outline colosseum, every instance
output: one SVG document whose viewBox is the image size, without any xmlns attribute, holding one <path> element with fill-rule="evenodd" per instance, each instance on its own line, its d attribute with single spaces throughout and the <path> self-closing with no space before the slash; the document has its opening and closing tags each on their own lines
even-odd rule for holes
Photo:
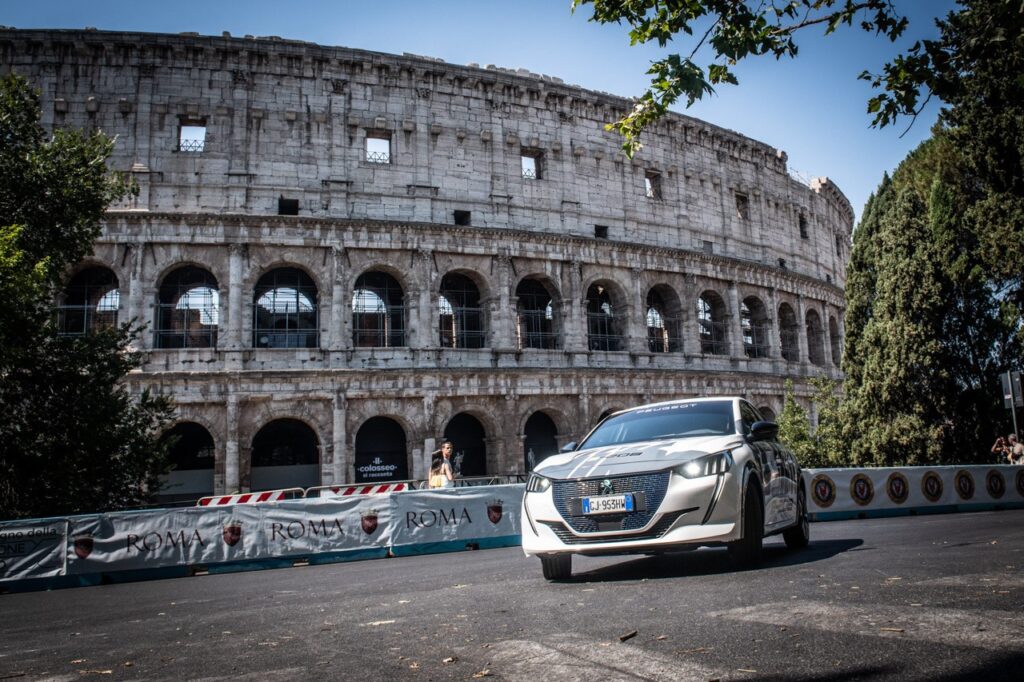
<svg viewBox="0 0 1024 682">
<path fill-rule="evenodd" d="M 584 433 L 607 412 L 648 401 L 711 394 L 744 394 L 770 419 L 780 411 L 787 378 L 806 394 L 812 375 L 838 376 L 843 329 L 845 267 L 854 216 L 848 200 L 826 177 L 804 182 L 789 173 L 785 152 L 694 118 L 671 113 L 645 134 L 643 149 L 631 160 L 621 153 L 621 140 L 603 126 L 628 111 L 631 101 L 519 69 L 455 65 L 416 55 L 399 56 L 268 37 L 1 29 L 0 71 L 20 73 L 41 91 L 43 127 L 99 129 L 117 139 L 110 167 L 130 174 L 140 191 L 108 210 L 93 256 L 74 270 L 57 305 L 62 334 L 86 334 L 97 325 L 134 320 L 147 326 L 136 344 L 145 362 L 126 381 L 133 392 L 148 387 L 174 397 L 177 407 L 175 467 L 164 491 L 165 501 L 226 492 L 424 478 L 431 454 L 443 438 L 453 439 L 464 477 L 519 473 Z"/>
</svg>

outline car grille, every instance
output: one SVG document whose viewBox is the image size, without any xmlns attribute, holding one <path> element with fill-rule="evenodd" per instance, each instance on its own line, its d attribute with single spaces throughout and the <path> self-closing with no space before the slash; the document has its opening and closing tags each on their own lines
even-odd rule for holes
<svg viewBox="0 0 1024 682">
<path fill-rule="evenodd" d="M 685 509 L 671 512 L 666 514 L 649 530 L 643 533 L 620 536 L 581 537 L 573 534 L 563 523 L 540 521 L 551 528 L 558 538 L 566 545 L 579 545 L 605 543 L 626 542 L 659 538 L 667 533 L 671 526 L 678 518 L 693 509 Z"/>
<path fill-rule="evenodd" d="M 552 481 L 552 492 L 554 504 L 562 517 L 571 528 L 578 533 L 586 533 L 637 530 L 647 525 L 654 516 L 666 494 L 670 473 L 665 471 L 651 473 L 625 476 L 566 481 Z M 612 494 L 635 493 L 644 493 L 646 504 L 644 510 L 618 514 L 606 514 L 595 517 L 572 513 L 578 510 L 578 506 L 572 503 L 580 497 L 601 496 L 600 487 L 603 480 L 610 480 L 613 487 Z"/>
</svg>

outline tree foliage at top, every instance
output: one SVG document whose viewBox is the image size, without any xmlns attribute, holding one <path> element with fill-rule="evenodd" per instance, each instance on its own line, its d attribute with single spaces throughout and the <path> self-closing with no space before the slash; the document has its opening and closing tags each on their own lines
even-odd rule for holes
<svg viewBox="0 0 1024 682">
<path fill-rule="evenodd" d="M 631 156 L 640 146 L 639 138 L 644 128 L 665 114 L 673 104 L 684 99 L 687 107 L 714 91 L 714 86 L 722 83 L 739 84 L 732 67 L 745 58 L 770 54 L 777 59 L 797 56 L 799 49 L 795 38 L 800 31 L 814 27 L 822 28 L 827 36 L 842 26 L 859 25 L 863 30 L 881 35 L 894 42 L 904 32 L 908 21 L 897 13 L 891 0 L 572 0 L 572 10 L 591 4 L 591 22 L 628 24 L 631 45 L 654 43 L 663 48 L 680 35 L 690 36 L 694 42 L 688 55 L 672 54 L 653 62 L 648 72 L 652 81 L 626 116 L 607 127 L 624 135 L 624 151 Z M 884 125 L 903 113 L 915 115 L 919 108 L 919 91 L 925 87 L 920 78 L 931 52 L 894 60 L 881 76 L 861 75 L 888 89 L 884 96 L 872 99 L 870 106 L 876 113 L 876 123 Z M 706 44 L 715 55 L 705 69 L 694 61 Z"/>
<path fill-rule="evenodd" d="M 10 74 L 0 81 L 0 244 L 0 415 L 0 518 L 42 516 L 131 506 L 146 501 L 157 488 L 157 477 L 165 471 L 166 443 L 159 443 L 159 432 L 171 415 L 168 401 L 147 394 L 134 400 L 119 381 L 138 364 L 138 357 L 128 349 L 135 332 L 126 325 L 77 339 L 58 336 L 52 306 L 69 269 L 90 254 L 106 205 L 129 189 L 122 180 L 108 173 L 105 163 L 113 143 L 101 134 L 59 130 L 49 139 L 39 122 L 39 97 L 23 79 Z"/>
</svg>

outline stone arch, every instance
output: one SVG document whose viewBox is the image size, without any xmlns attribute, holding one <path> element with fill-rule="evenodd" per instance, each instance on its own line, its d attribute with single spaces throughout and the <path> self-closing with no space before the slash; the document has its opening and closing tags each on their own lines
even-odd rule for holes
<svg viewBox="0 0 1024 682">
<path fill-rule="evenodd" d="M 482 304 L 484 297 L 477 282 L 474 278 L 462 271 L 452 270 L 442 275 L 437 294 L 437 317 L 439 328 L 439 345 L 444 348 L 464 348 L 477 349 L 485 347 L 487 334 L 486 310 Z"/>
<path fill-rule="evenodd" d="M 796 362 L 800 361 L 799 340 L 799 328 L 795 312 L 789 303 L 784 302 L 779 305 L 778 317 L 781 346 L 781 356 L 789 362 Z"/>
<path fill-rule="evenodd" d="M 452 416 L 448 421 L 444 429 L 443 440 L 452 440 L 456 467 L 462 477 L 485 476 L 488 472 L 488 458 L 487 447 L 488 433 L 484 424 L 473 413 L 466 411 L 461 411 Z"/>
<path fill-rule="evenodd" d="M 321 440 L 314 428 L 304 420 L 293 418 L 278 418 L 264 424 L 254 435 L 251 442 L 250 471 L 250 490 L 255 491 L 297 487 L 306 488 L 320 485 Z"/>
<path fill-rule="evenodd" d="M 698 297 L 696 301 L 698 329 L 702 354 L 711 355 L 728 355 L 729 351 L 727 328 L 727 308 L 723 297 L 716 291 L 712 289 L 705 289 Z"/>
<path fill-rule="evenodd" d="M 683 348 L 683 336 L 682 332 L 683 312 L 681 300 L 674 288 L 667 284 L 659 283 L 650 287 L 646 296 L 644 309 L 647 332 L 648 351 L 655 353 L 681 352 Z"/>
<path fill-rule="evenodd" d="M 546 410 L 538 410 L 527 416 L 521 432 L 523 436 L 524 471 L 530 471 L 544 459 L 558 453 L 558 437 L 559 431 L 556 422 Z"/>
<path fill-rule="evenodd" d="M 304 263 L 300 259 L 276 257 L 266 263 L 257 265 L 249 270 L 242 286 L 253 290 L 266 275 L 276 270 L 289 269 L 300 271 L 311 280 L 313 286 L 318 292 L 329 290 L 330 284 L 325 285 L 325 278 L 321 271 Z"/>
<path fill-rule="evenodd" d="M 217 445 L 208 427 L 192 419 L 184 419 L 176 422 L 161 435 L 161 440 L 176 438 L 176 442 L 171 446 L 169 457 L 172 468 L 167 475 L 161 477 L 161 487 L 157 497 L 159 501 L 164 503 L 199 499 L 214 493 L 214 478 L 216 462 Z"/>
<path fill-rule="evenodd" d="M 355 432 L 353 466 L 355 483 L 367 483 L 409 479 L 409 440 L 407 430 L 400 421 L 390 416 L 378 415 L 369 418 L 362 422 Z"/>
<path fill-rule="evenodd" d="M 741 302 L 741 320 L 742 340 L 746 356 L 750 358 L 762 358 L 769 357 L 769 331 L 770 323 L 768 310 L 760 298 L 753 294 L 744 298 Z"/>
<path fill-rule="evenodd" d="M 618 351 L 625 350 L 625 341 L 627 326 L 627 319 L 629 307 L 626 303 L 626 297 L 622 287 L 612 280 L 605 278 L 596 278 L 587 286 L 585 298 L 588 346 L 590 350 L 607 351 Z"/>
<path fill-rule="evenodd" d="M 837 320 L 834 315 L 829 315 L 829 327 L 830 347 L 831 359 L 834 366 L 839 367 L 842 359 L 842 348 L 843 344 Z"/>
<path fill-rule="evenodd" d="M 402 292 L 407 292 L 415 287 L 415 283 L 411 274 L 406 270 L 398 268 L 384 260 L 375 259 L 366 262 L 359 267 L 357 273 L 349 276 L 347 283 L 347 287 L 349 291 L 355 291 L 357 283 L 361 278 L 370 273 L 385 273 L 395 280 Z"/>
<path fill-rule="evenodd" d="M 116 327 L 121 303 L 120 282 L 114 270 L 105 265 L 92 263 L 76 269 L 58 296 L 57 309 L 58 335 L 67 336 L 85 336 L 105 327 Z"/>
<path fill-rule="evenodd" d="M 220 314 L 220 295 L 218 281 L 209 269 L 186 263 L 166 269 L 163 277 L 158 281 L 154 330 L 154 347 L 159 348 L 216 348 Z"/>
<path fill-rule="evenodd" d="M 378 268 L 370 268 L 362 271 L 352 284 L 352 294 L 349 305 L 352 316 L 352 346 L 358 348 L 402 347 L 407 345 L 406 330 L 406 289 L 400 280 L 391 273 L 390 269 Z"/>
<path fill-rule="evenodd" d="M 514 294 L 516 301 L 516 310 L 515 331 L 517 348 L 558 349 L 562 347 L 562 301 L 560 291 L 553 280 L 547 274 L 525 275 L 518 281 Z"/>
<path fill-rule="evenodd" d="M 320 296 L 316 281 L 304 268 L 292 265 L 285 265 L 265 270 L 256 281 L 253 291 L 252 345 L 256 348 L 315 348 L 319 346 L 319 328 Z"/>
<path fill-rule="evenodd" d="M 811 309 L 806 312 L 806 331 L 809 361 L 816 366 L 824 366 L 825 362 L 824 347 L 824 331 L 820 316 L 816 310 Z"/>
</svg>

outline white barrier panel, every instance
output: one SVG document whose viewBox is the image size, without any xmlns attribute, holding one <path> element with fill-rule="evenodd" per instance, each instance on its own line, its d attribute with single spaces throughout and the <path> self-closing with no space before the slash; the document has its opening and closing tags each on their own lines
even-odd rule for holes
<svg viewBox="0 0 1024 682">
<path fill-rule="evenodd" d="M 394 522 L 391 539 L 392 547 L 458 542 L 468 543 L 521 535 L 520 514 L 525 485 L 509 485 L 416 491 L 392 495 Z"/>
<path fill-rule="evenodd" d="M 64 569 L 67 523 L 64 519 L 55 521 L 21 522 L 14 521 L 0 523 L 0 582 L 19 580 L 29 578 L 41 578 L 62 575 Z"/>
<path fill-rule="evenodd" d="M 894 513 L 911 510 L 936 511 L 1002 505 L 1018 505 L 1024 501 L 1024 467 L 1005 465 L 908 467 L 847 469 L 813 469 L 802 472 L 808 495 L 808 510 L 812 518 L 821 520 L 854 516 L 867 512 Z"/>
<path fill-rule="evenodd" d="M 228 562 L 321 554 L 374 547 L 385 547 L 390 536 L 391 516 L 387 501 L 354 498 L 317 501 L 292 501 L 256 506 L 239 505 L 227 508 L 190 508 L 135 513 L 127 512 L 73 520 L 68 545 L 68 574 L 77 575 L 99 572 L 157 568 L 172 566 L 208 565 Z"/>
</svg>

